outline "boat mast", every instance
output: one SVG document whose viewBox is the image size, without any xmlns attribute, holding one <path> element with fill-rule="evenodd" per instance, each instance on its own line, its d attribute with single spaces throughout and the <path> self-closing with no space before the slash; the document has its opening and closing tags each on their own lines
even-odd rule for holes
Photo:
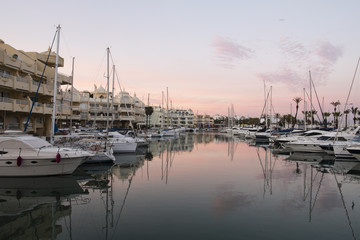
<svg viewBox="0 0 360 240">
<path fill-rule="evenodd" d="M 306 123 L 307 125 L 306 120 L 306 99 L 305 88 L 303 88 L 304 94 L 304 129 L 306 132 L 307 128 Z"/>
<path fill-rule="evenodd" d="M 169 128 L 169 115 L 168 102 L 168 87 L 166 88 L 167 90 L 167 128 Z"/>
<path fill-rule="evenodd" d="M 71 90 L 71 94 L 70 109 L 71 109 L 70 114 L 71 112 L 70 119 L 70 124 L 69 129 L 70 127 L 69 131 L 70 129 L 70 135 L 72 135 L 72 127 L 73 111 L 73 88 L 74 72 L 74 61 L 75 57 L 73 57 L 72 66 L 72 77 Z"/>
<path fill-rule="evenodd" d="M 60 29 L 61 29 L 60 25 L 58 25 L 57 30 L 57 48 L 56 53 L 55 72 L 54 84 L 53 95 L 53 108 L 52 115 L 51 132 L 50 143 L 53 144 L 54 144 L 54 139 L 55 121 L 56 104 L 57 94 L 57 84 L 58 70 L 59 52 L 60 34 Z"/>
<path fill-rule="evenodd" d="M 161 114 L 161 128 L 162 130 L 164 126 L 163 122 L 164 124 L 164 116 L 163 112 L 164 104 L 164 93 L 162 90 L 162 102 L 160 110 Z"/>
<path fill-rule="evenodd" d="M 107 114 L 106 131 L 106 137 L 108 137 L 109 121 L 109 46 L 107 49 Z"/>
<path fill-rule="evenodd" d="M 311 130 L 313 127 L 313 112 L 312 97 L 312 82 L 311 75 L 311 71 L 309 71 L 310 88 L 310 108 L 311 124 Z"/>
<path fill-rule="evenodd" d="M 268 109 L 267 98 L 268 100 L 267 95 L 266 88 L 265 79 L 264 82 L 264 91 L 265 107 L 265 125 L 266 129 L 268 127 L 268 123 L 267 119 L 268 115 Z"/>
<path fill-rule="evenodd" d="M 111 127 L 113 127 L 114 117 L 114 93 L 115 89 L 114 85 L 115 77 L 115 65 L 113 65 L 113 74 L 112 89 L 112 106 L 111 104 L 112 108 L 112 120 Z"/>
</svg>

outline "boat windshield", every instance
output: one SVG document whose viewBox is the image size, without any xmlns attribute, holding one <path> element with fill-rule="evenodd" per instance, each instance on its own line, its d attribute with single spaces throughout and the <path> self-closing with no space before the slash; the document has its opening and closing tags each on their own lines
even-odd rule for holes
<svg viewBox="0 0 360 240">
<path fill-rule="evenodd" d="M 24 137 L 20 137 L 21 140 L 32 147 L 33 148 L 38 149 L 36 148 L 41 148 L 51 146 L 51 144 L 45 140 L 40 138 L 30 136 L 26 136 Z"/>
</svg>

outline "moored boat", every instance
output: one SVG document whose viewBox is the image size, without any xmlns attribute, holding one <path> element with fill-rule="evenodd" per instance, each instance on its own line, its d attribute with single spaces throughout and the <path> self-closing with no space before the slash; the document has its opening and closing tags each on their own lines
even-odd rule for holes
<svg viewBox="0 0 360 240">
<path fill-rule="evenodd" d="M 29 135 L 4 135 L 0 137 L 0 176 L 3 177 L 40 176 L 63 175 L 73 173 L 80 164 L 93 155 L 89 152 L 78 149 L 58 147 L 52 145 L 43 139 Z"/>
</svg>

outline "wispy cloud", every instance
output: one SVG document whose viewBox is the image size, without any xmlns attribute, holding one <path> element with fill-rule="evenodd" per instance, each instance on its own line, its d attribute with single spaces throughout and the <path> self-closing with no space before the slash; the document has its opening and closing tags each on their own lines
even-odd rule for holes
<svg viewBox="0 0 360 240">
<path fill-rule="evenodd" d="M 230 39 L 217 36 L 214 40 L 212 44 L 212 48 L 213 46 L 215 50 L 215 56 L 220 63 L 220 65 L 226 68 L 232 68 L 235 66 L 235 62 L 238 60 L 245 60 L 251 58 L 253 55 L 254 51 L 249 48 L 246 47 L 239 44 L 235 41 Z"/>
<path fill-rule="evenodd" d="M 259 78 L 271 83 L 282 83 L 288 86 L 291 90 L 295 90 L 299 88 L 304 86 L 304 82 L 305 80 L 298 72 L 291 69 L 285 68 L 284 68 L 276 72 L 268 73 L 264 73 L 258 74 Z"/>
<path fill-rule="evenodd" d="M 332 72 L 336 63 L 343 53 L 343 48 L 334 45 L 327 41 L 319 41 L 309 46 L 303 44 L 298 41 L 291 38 L 283 38 L 280 42 L 279 47 L 281 55 L 283 58 L 281 67 L 277 71 L 258 74 L 259 78 L 266 81 L 276 83 L 276 82 L 286 84 L 290 89 L 295 90 L 299 87 L 303 87 L 306 81 L 308 81 L 308 76 L 307 72 L 311 70 L 312 78 L 316 83 L 318 85 L 324 85 Z"/>
<path fill-rule="evenodd" d="M 321 41 L 317 42 L 315 51 L 320 60 L 326 63 L 323 64 L 332 64 L 336 63 L 338 59 L 342 56 L 343 52 L 343 50 L 341 47 L 335 46 L 329 42 L 325 41 Z"/>
</svg>

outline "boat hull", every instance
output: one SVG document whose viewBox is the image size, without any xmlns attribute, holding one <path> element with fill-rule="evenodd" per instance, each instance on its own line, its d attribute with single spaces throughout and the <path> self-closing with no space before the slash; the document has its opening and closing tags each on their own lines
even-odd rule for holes
<svg viewBox="0 0 360 240">
<path fill-rule="evenodd" d="M 54 158 L 44 159 L 37 159 L 33 158 L 29 159 L 23 158 L 20 166 L 17 165 L 17 159 L 0 159 L 0 176 L 5 177 L 18 177 L 41 176 L 46 176 L 61 175 L 72 174 L 75 170 L 83 161 L 84 157 L 80 157 L 76 158 L 62 158 L 58 164 Z"/>
</svg>

